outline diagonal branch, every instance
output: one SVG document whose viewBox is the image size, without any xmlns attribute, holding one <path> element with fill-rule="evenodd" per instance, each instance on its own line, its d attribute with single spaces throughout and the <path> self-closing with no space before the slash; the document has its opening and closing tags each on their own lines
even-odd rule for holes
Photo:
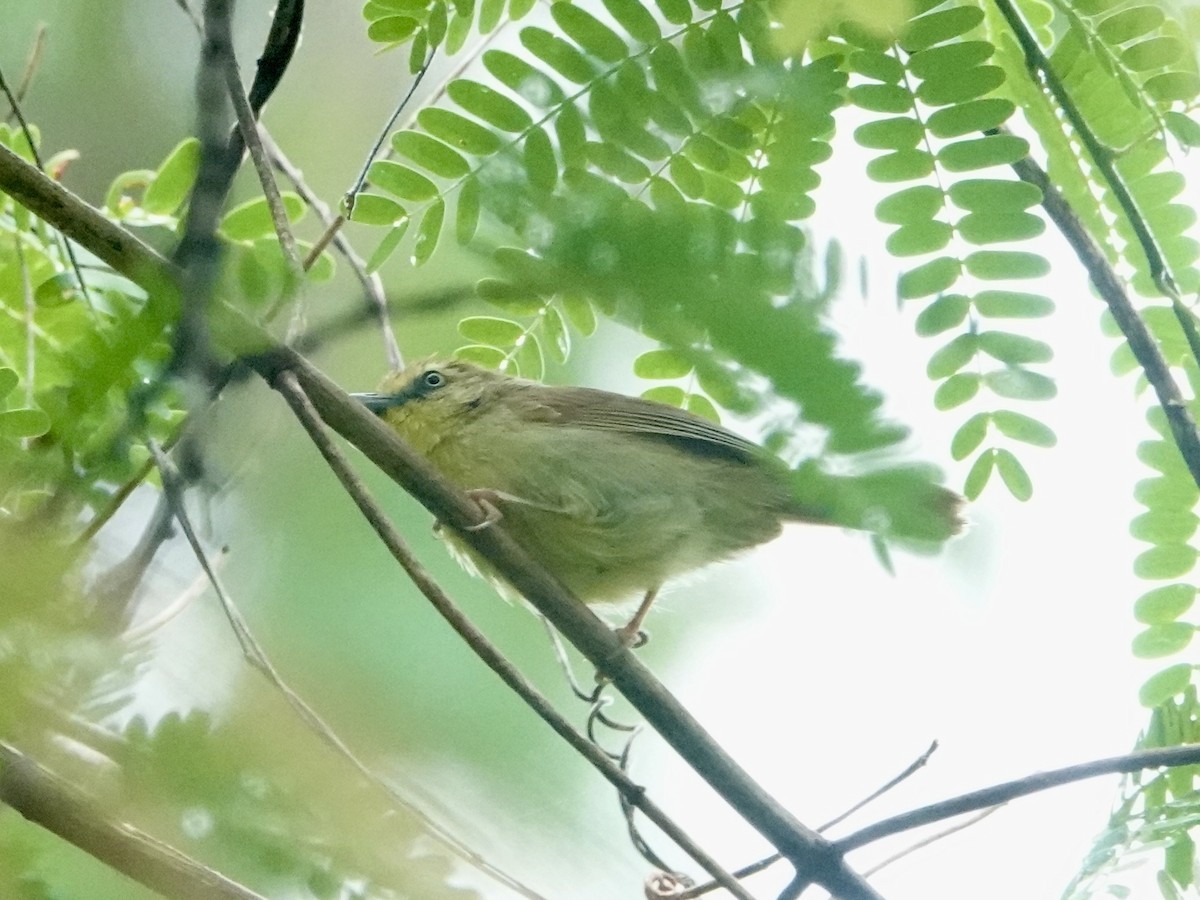
<svg viewBox="0 0 1200 900">
<path fill-rule="evenodd" d="M 478 630 L 445 593 L 415 557 L 387 517 L 370 496 L 362 482 L 331 438 L 323 422 L 291 371 L 284 370 L 273 385 L 284 397 L 330 468 L 394 558 L 425 597 L 485 664 L 547 724 L 619 791 L 622 797 L 640 810 L 717 881 L 736 897 L 750 900 L 750 896 L 736 879 L 707 854 L 672 820 L 646 796 L 645 789 L 631 780 L 598 746 L 579 733 L 485 636 Z"/>
<path fill-rule="evenodd" d="M 22 816 L 145 886 L 168 897 L 186 896 L 195 900 L 267 900 L 260 895 L 124 822 L 117 822 L 86 794 L 9 744 L 0 742 L 0 802 L 11 807 Z"/>
<path fill-rule="evenodd" d="M 808 878 L 847 900 L 876 900 L 880 895 L 848 867 L 832 844 L 799 822 L 733 760 L 666 688 L 624 647 L 610 629 L 539 567 L 500 527 L 462 533 L 464 539 L 482 554 L 598 668 L 607 674 L 636 709 L 717 792 Z M 480 520 L 477 509 L 375 417 L 293 350 L 279 346 L 234 308 L 218 303 L 211 312 L 222 321 L 214 330 L 230 355 L 257 354 L 246 359 L 269 384 L 290 368 L 324 420 L 356 446 L 447 525 L 460 530 Z M 56 204 L 43 204 L 48 178 L 0 145 L 0 190 L 12 188 L 46 211 L 45 220 L 57 227 L 73 227 L 73 219 L 104 218 L 71 194 Z M 121 272 L 137 282 L 160 286 L 175 280 L 175 270 L 164 263 Z M 105 248 L 115 261 L 124 261 L 139 243 L 117 226 L 106 223 L 115 233 L 113 247 Z"/>
</svg>

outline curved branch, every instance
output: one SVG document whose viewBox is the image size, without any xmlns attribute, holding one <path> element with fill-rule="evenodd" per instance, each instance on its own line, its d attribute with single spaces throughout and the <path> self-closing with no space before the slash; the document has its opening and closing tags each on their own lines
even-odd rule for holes
<svg viewBox="0 0 1200 900">
<path fill-rule="evenodd" d="M 1155 749 L 1092 761 L 1032 775 L 952 798 L 883 820 L 835 842 L 834 846 L 844 853 L 891 835 L 966 813 L 999 805 L 1020 797 L 1089 778 L 1111 774 L 1126 774 L 1151 768 L 1193 765 L 1200 761 L 1200 744 Z"/>
</svg>

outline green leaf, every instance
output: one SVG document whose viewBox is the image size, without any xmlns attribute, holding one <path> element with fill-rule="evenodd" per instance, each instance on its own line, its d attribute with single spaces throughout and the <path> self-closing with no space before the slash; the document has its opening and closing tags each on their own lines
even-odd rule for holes
<svg viewBox="0 0 1200 900">
<path fill-rule="evenodd" d="M 413 169 L 389 160 L 376 160 L 369 168 L 368 179 L 375 186 L 402 199 L 414 202 L 423 202 L 429 200 L 438 195 L 438 188 L 433 182 Z"/>
<path fill-rule="evenodd" d="M 1191 608 L 1195 601 L 1197 590 L 1195 586 L 1188 584 L 1172 584 L 1155 588 L 1139 597 L 1134 606 L 1134 616 L 1140 622 L 1148 625 L 1163 624 L 1176 620 Z"/>
<path fill-rule="evenodd" d="M 939 386 L 934 395 L 934 406 L 940 410 L 949 410 L 969 401 L 978 393 L 981 381 L 980 376 L 974 373 L 963 373 L 959 372 L 947 379 Z"/>
<path fill-rule="evenodd" d="M 489 369 L 498 370 L 507 357 L 505 352 L 495 347 L 480 345 L 466 345 L 458 348 L 454 351 L 453 356 L 468 361 L 472 362 Z"/>
<path fill-rule="evenodd" d="M 476 282 L 475 288 L 477 295 L 486 302 L 514 315 L 533 315 L 539 313 L 545 302 L 527 288 L 502 279 L 486 278 Z"/>
<path fill-rule="evenodd" d="M 451 81 L 447 87 L 447 93 L 451 100 L 467 111 L 502 131 L 515 133 L 523 131 L 532 125 L 532 119 L 526 110 L 510 99 L 487 86 L 467 79 L 459 78 Z"/>
<path fill-rule="evenodd" d="M 368 38 L 375 42 L 397 44 L 405 42 L 413 36 L 420 24 L 417 20 L 404 16 L 389 16 L 370 23 L 367 30 Z"/>
<path fill-rule="evenodd" d="M 1042 199 L 1041 191 L 1035 186 L 1021 181 L 989 178 L 969 178 L 954 182 L 946 192 L 953 203 L 968 212 L 1009 212 L 1025 210 L 1040 203 Z"/>
<path fill-rule="evenodd" d="M 969 274 L 984 280 L 997 280 L 1035 278 L 1046 276 L 1050 270 L 1048 261 L 1039 254 L 1023 251 L 978 250 L 968 255 L 963 261 L 964 267 Z"/>
<path fill-rule="evenodd" d="M 1134 572 L 1140 578 L 1151 580 L 1160 580 L 1178 578 L 1191 572 L 1197 559 L 1197 549 L 1186 544 L 1154 546 L 1138 555 L 1134 563 Z"/>
<path fill-rule="evenodd" d="M 1032 483 L 1026 471 L 1015 455 L 1005 449 L 994 450 L 996 469 L 1000 475 L 1002 480 L 1014 498 L 1023 502 L 1028 501 L 1032 496 L 1033 490 Z"/>
<path fill-rule="evenodd" d="M 944 294 L 928 305 L 917 317 L 915 324 L 916 334 L 923 336 L 933 336 L 958 327 L 966 318 L 971 306 L 969 298 L 960 294 Z"/>
<path fill-rule="evenodd" d="M 1160 545 L 1183 543 L 1189 541 L 1194 534 L 1200 521 L 1195 514 L 1186 510 L 1153 509 L 1136 517 L 1131 522 L 1129 528 L 1131 536 L 1138 540 Z"/>
<path fill-rule="evenodd" d="M 1135 657 L 1147 659 L 1172 655 L 1185 649 L 1191 641 L 1195 633 L 1195 627 L 1179 621 L 1151 626 L 1135 636 L 1132 642 L 1132 650 Z"/>
<path fill-rule="evenodd" d="M 634 185 L 643 183 L 649 179 L 651 174 L 649 168 L 638 159 L 607 142 L 587 142 L 587 156 L 590 162 L 602 171 L 624 183 Z M 741 203 L 741 195 L 733 202 Z M 706 192 L 710 181 L 706 178 Z"/>
<path fill-rule="evenodd" d="M 456 210 L 455 234 L 457 242 L 461 245 L 465 245 L 472 240 L 476 232 L 481 212 L 481 193 L 477 179 L 466 182 L 460 192 Z"/>
<path fill-rule="evenodd" d="M 369 193 L 361 193 L 356 196 L 353 212 L 349 218 L 353 221 L 373 225 L 394 225 L 401 219 L 407 216 L 406 210 L 396 202 L 383 196 Z"/>
<path fill-rule="evenodd" d="M 1006 410 L 996 410 L 991 415 L 991 419 L 1000 433 L 1012 439 L 1036 446 L 1048 448 L 1056 445 L 1057 439 L 1053 430 L 1034 418 L 1017 412 Z"/>
<path fill-rule="evenodd" d="M 1053 356 L 1050 346 L 1044 342 L 1022 335 L 998 331 L 988 331 L 979 334 L 977 338 L 979 349 L 1001 362 L 1011 365 L 1049 362 Z"/>
<path fill-rule="evenodd" d="M 886 83 L 897 84 L 903 79 L 905 72 L 904 65 L 892 54 L 866 50 L 859 50 L 851 53 L 847 59 L 847 63 L 851 70 L 874 80 Z"/>
<path fill-rule="evenodd" d="M 1015 163 L 1028 155 L 1029 147 L 1027 140 L 1014 135 L 996 134 L 968 140 L 961 140 L 942 147 L 937 154 L 938 160 L 944 168 L 951 172 L 962 172 Z"/>
<path fill-rule="evenodd" d="M 685 408 L 689 411 L 710 421 L 720 424 L 720 415 L 713 403 L 705 395 L 694 393 L 688 393 L 686 399 Z"/>
<path fill-rule="evenodd" d="M 1045 223 L 1039 216 L 1028 213 L 979 212 L 966 215 L 957 224 L 957 231 L 964 240 L 974 245 L 985 245 L 995 243 L 1030 240 L 1045 232 Z"/>
<path fill-rule="evenodd" d="M 534 334 L 526 334 L 523 340 L 516 348 L 512 358 L 521 376 L 535 380 L 541 380 L 544 376 L 544 358 L 539 340 Z"/>
<path fill-rule="evenodd" d="M 692 18 L 692 11 L 690 3 L 685 0 L 654 0 L 666 20 L 675 25 L 686 25 L 690 23 Z"/>
<path fill-rule="evenodd" d="M 563 319 L 557 308 L 548 305 L 544 310 L 542 324 L 544 336 L 549 343 L 552 354 L 559 363 L 565 363 L 570 353 L 570 337 Z"/>
<path fill-rule="evenodd" d="M 635 359 L 633 367 L 635 374 L 642 378 L 649 379 L 674 379 L 686 377 L 692 372 L 693 367 L 690 361 L 673 350 L 669 349 L 656 349 L 644 353 Z"/>
<path fill-rule="evenodd" d="M 0 436 L 10 438 L 30 438 L 39 436 L 48 432 L 51 426 L 51 421 L 49 417 L 43 410 L 34 408 L 17 408 L 0 413 Z"/>
<path fill-rule="evenodd" d="M 960 461 L 972 454 L 982 443 L 986 437 L 990 420 L 990 413 L 978 413 L 971 417 L 959 427 L 952 439 L 951 446 L 951 454 L 953 459 Z"/>
<path fill-rule="evenodd" d="M 1014 104 L 1008 99 L 993 97 L 977 99 L 936 110 L 929 117 L 926 124 L 930 132 L 938 138 L 947 139 L 995 128 L 1007 121 L 1015 110 Z"/>
<path fill-rule="evenodd" d="M 231 240 L 252 240 L 269 235 L 274 234 L 274 226 L 269 206 L 265 197 L 260 196 L 236 206 L 227 213 L 221 221 L 220 231 Z M 302 199 L 294 193 L 284 192 L 281 196 L 282 205 L 289 223 L 293 223 L 301 218 L 305 211 L 305 205 Z"/>
<path fill-rule="evenodd" d="M 445 212 L 445 205 L 443 200 L 439 198 L 425 212 L 418 227 L 414 246 L 413 255 L 415 264 L 420 265 L 428 261 L 435 249 L 439 240 Z"/>
<path fill-rule="evenodd" d="M 876 216 L 880 222 L 901 225 L 930 220 L 943 206 L 944 195 L 940 189 L 931 185 L 916 185 L 897 192 L 878 203 L 875 209 Z"/>
<path fill-rule="evenodd" d="M 1159 476 L 1138 481 L 1134 488 L 1134 500 L 1157 511 L 1164 510 L 1191 510 L 1200 498 L 1200 491 L 1190 479 L 1184 480 Z"/>
<path fill-rule="evenodd" d="M 532 187 L 543 193 L 551 193 L 557 182 L 558 166 L 549 137 L 542 128 L 536 127 L 527 132 L 523 149 L 523 161 L 526 174 Z"/>
<path fill-rule="evenodd" d="M 996 451 L 990 449 L 982 452 L 970 469 L 964 484 L 963 494 L 970 500 L 976 500 L 981 495 L 989 480 L 994 469 Z"/>
<path fill-rule="evenodd" d="M 461 320 L 458 325 L 458 332 L 471 342 L 499 347 L 512 347 L 525 334 L 525 328 L 517 322 L 502 318 L 486 316 L 471 316 Z"/>
<path fill-rule="evenodd" d="M 927 375 L 932 379 L 941 379 L 950 376 L 972 361 L 978 348 L 976 335 L 968 333 L 957 336 L 933 353 L 927 365 Z"/>
<path fill-rule="evenodd" d="M 405 218 L 390 230 L 372 254 L 367 263 L 367 273 L 375 273 L 398 248 L 404 237 L 412 220 Z"/>
<path fill-rule="evenodd" d="M 687 158 L 681 155 L 674 155 L 669 164 L 669 173 L 672 180 L 681 192 L 690 198 L 695 199 L 703 195 L 704 187 L 704 180 L 701 174 Z"/>
<path fill-rule="evenodd" d="M 200 146 L 197 138 L 186 138 L 173 149 L 159 167 L 143 196 L 142 206 L 145 211 L 153 215 L 170 215 L 183 205 L 194 184 L 199 165 Z"/>
<path fill-rule="evenodd" d="M 1184 691 L 1190 683 L 1192 666 L 1186 663 L 1179 663 L 1157 673 L 1145 681 L 1139 691 L 1139 701 L 1144 707 L 1151 708 L 1157 707 Z"/>
<path fill-rule="evenodd" d="M 1146 81 L 1143 85 L 1143 89 L 1161 103 L 1183 102 L 1190 103 L 1200 92 L 1200 77 L 1191 72 L 1174 71 L 1156 75 Z"/>
<path fill-rule="evenodd" d="M 1145 35 L 1162 25 L 1165 20 L 1165 14 L 1156 6 L 1145 5 L 1124 10 L 1106 18 L 1099 25 L 1097 33 L 1101 39 L 1110 44 L 1120 44 Z"/>
<path fill-rule="evenodd" d="M 604 0 L 605 8 L 617 23 L 635 40 L 644 45 L 655 44 L 662 38 L 662 32 L 654 16 L 637 0 Z"/>
<path fill-rule="evenodd" d="M 425 134 L 413 131 L 400 131 L 392 136 L 392 145 L 396 152 L 436 175 L 447 178 L 461 178 L 469 173 L 470 167 L 465 158 L 448 145 Z M 404 194 L 399 194 L 407 199 L 422 200 L 426 197 L 409 197 Z M 384 162 L 378 161 L 372 165 L 372 171 Z"/>
<path fill-rule="evenodd" d="M 1180 61 L 1187 51 L 1186 46 L 1177 38 L 1167 35 L 1161 35 L 1133 45 L 1122 52 L 1120 58 L 1123 65 L 1135 71 L 1145 71 L 1168 67 Z"/>
<path fill-rule="evenodd" d="M 965 102 L 980 98 L 1001 86 L 1005 80 L 1005 72 L 1001 67 L 983 65 L 961 71 L 952 78 L 925 81 L 916 91 L 916 96 L 928 105 L 942 107 Z"/>
<path fill-rule="evenodd" d="M 894 114 L 910 112 L 913 108 L 913 95 L 906 89 L 892 84 L 861 84 L 850 87 L 849 96 L 854 105 L 869 111 Z"/>
<path fill-rule="evenodd" d="M 13 368 L 7 367 L 0 367 L 0 401 L 9 395 L 12 391 L 20 382 L 20 378 L 17 372 Z"/>
<path fill-rule="evenodd" d="M 1054 382 L 1046 376 L 1018 367 L 1009 367 L 1001 370 L 987 373 L 984 377 L 984 384 L 997 395 L 1010 399 L 1031 400 L 1045 400 L 1053 398 L 1057 392 Z"/>
<path fill-rule="evenodd" d="M 923 150 L 910 149 L 892 152 L 869 161 L 866 167 L 866 174 L 873 180 L 887 183 L 923 179 L 933 172 L 935 161 L 933 155 Z"/>
<path fill-rule="evenodd" d="M 589 336 L 595 332 L 597 325 L 595 312 L 590 302 L 583 296 L 568 294 L 562 297 L 561 301 L 568 320 L 582 335 Z"/>
<path fill-rule="evenodd" d="M 568 103 L 561 108 L 555 120 L 555 130 L 562 159 L 564 166 L 581 166 L 585 164 L 586 150 L 586 128 L 582 115 L 573 104 Z"/>
<path fill-rule="evenodd" d="M 997 290 L 987 290 L 977 294 L 975 298 L 975 307 L 980 315 L 990 318 L 1035 318 L 1047 316 L 1053 312 L 1054 304 L 1049 298 L 1039 295 L 1020 292 Z"/>
<path fill-rule="evenodd" d="M 886 249 L 893 255 L 899 257 L 922 255 L 938 251 L 946 247 L 953 237 L 954 229 L 943 222 L 932 220 L 903 226 L 892 234 L 886 241 Z"/>
<path fill-rule="evenodd" d="M 960 273 L 960 261 L 952 257 L 942 257 L 916 267 L 900 276 L 897 287 L 899 298 L 904 299 L 913 299 L 943 292 L 956 281 Z"/>
<path fill-rule="evenodd" d="M 521 30 L 520 39 L 522 45 L 534 55 L 568 80 L 576 84 L 583 85 L 590 83 L 596 77 L 596 71 L 584 55 L 571 44 L 546 30 L 535 26 L 530 26 Z"/>
<path fill-rule="evenodd" d="M 981 9 L 974 7 L 956 7 L 947 10 L 931 13 L 912 19 L 900 43 L 908 52 L 913 54 L 966 33 L 983 21 L 985 15 Z"/>
<path fill-rule="evenodd" d="M 1186 147 L 1200 147 L 1200 124 L 1186 114 L 1178 111 L 1171 110 L 1163 113 L 1163 118 L 1167 127 L 1179 142 Z"/>
<path fill-rule="evenodd" d="M 854 130 L 854 138 L 861 146 L 873 149 L 906 150 L 914 148 L 922 140 L 924 133 L 921 123 L 910 117 L 894 117 L 867 123 Z"/>
<path fill-rule="evenodd" d="M 566 3 L 554 3 L 550 9 L 551 15 L 562 31 L 588 53 L 606 62 L 613 63 L 623 60 L 628 52 L 628 48 L 622 39 L 613 31 L 578 5 Z"/>
<path fill-rule="evenodd" d="M 519 96 L 535 106 L 544 109 L 554 108 L 563 103 L 566 96 L 557 83 L 543 72 L 519 57 L 505 51 L 490 49 L 483 54 L 483 62 L 489 73 Z"/>
<path fill-rule="evenodd" d="M 679 408 L 684 406 L 686 399 L 685 391 L 681 387 L 662 385 L 644 391 L 640 396 L 644 399 Z"/>
<path fill-rule="evenodd" d="M 978 66 L 991 58 L 995 49 L 989 41 L 961 41 L 920 51 L 912 54 L 908 62 L 908 67 L 911 72 L 921 79 L 952 77 L 959 72 Z"/>
<path fill-rule="evenodd" d="M 418 112 L 417 121 L 420 126 L 452 147 L 475 156 L 487 156 L 496 152 L 501 145 L 501 140 L 494 132 L 452 111 L 433 107 L 428 107 Z"/>
</svg>

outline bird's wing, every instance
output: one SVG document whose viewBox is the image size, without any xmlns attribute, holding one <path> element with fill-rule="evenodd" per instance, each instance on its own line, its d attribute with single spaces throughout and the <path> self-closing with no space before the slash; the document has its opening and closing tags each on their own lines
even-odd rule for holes
<svg viewBox="0 0 1200 900">
<path fill-rule="evenodd" d="M 558 387 L 539 392 L 535 404 L 530 404 L 523 412 L 530 421 L 547 421 L 600 431 L 617 431 L 673 443 L 690 452 L 702 455 L 719 457 L 742 463 L 763 459 L 766 453 L 761 447 L 708 420 L 682 409 L 655 402 L 590 388 L 570 387 Z"/>
</svg>

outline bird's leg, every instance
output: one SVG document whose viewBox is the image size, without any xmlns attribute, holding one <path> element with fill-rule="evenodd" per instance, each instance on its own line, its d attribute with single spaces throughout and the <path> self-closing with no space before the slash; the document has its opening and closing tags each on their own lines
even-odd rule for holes
<svg viewBox="0 0 1200 900">
<path fill-rule="evenodd" d="M 518 499 L 498 491 L 485 488 L 476 488 L 465 491 L 466 495 L 478 505 L 484 514 L 484 518 L 478 523 L 463 527 L 468 531 L 478 531 L 488 527 L 504 517 L 498 505 L 500 501 Z"/>
<path fill-rule="evenodd" d="M 637 610 L 627 623 L 616 631 L 618 637 L 625 648 L 641 647 L 648 639 L 641 627 L 655 600 L 659 590 L 659 586 L 655 586 L 647 591 Z"/>
</svg>

